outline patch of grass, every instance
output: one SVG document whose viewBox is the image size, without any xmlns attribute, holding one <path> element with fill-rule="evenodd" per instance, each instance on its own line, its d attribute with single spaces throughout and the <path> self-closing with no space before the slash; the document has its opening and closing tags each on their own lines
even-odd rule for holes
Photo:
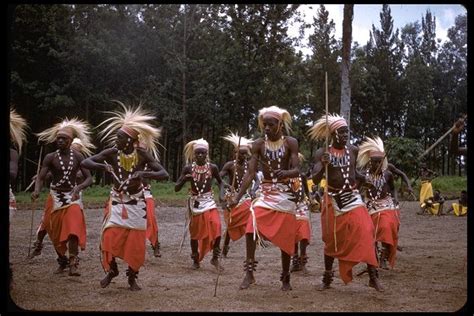
<svg viewBox="0 0 474 316">
<path fill-rule="evenodd" d="M 179 192 L 175 192 L 174 190 L 175 182 L 152 182 L 152 193 L 154 197 L 158 202 L 167 206 L 185 206 L 188 195 L 188 189 L 191 185 L 187 182 Z M 86 207 L 102 207 L 109 196 L 111 188 L 111 186 L 106 186 L 94 185 L 87 188 L 83 191 L 83 201 Z M 15 195 L 19 208 L 23 204 L 31 206 L 31 192 L 18 192 Z M 45 203 L 49 190 L 48 188 L 43 188 L 39 198 L 36 203 L 41 206 Z M 218 199 L 218 192 L 217 185 L 214 183 L 213 188 L 215 198 Z"/>
<path fill-rule="evenodd" d="M 433 190 L 440 190 L 442 196 L 448 199 L 456 199 L 460 197 L 460 192 L 463 190 L 467 190 L 467 177 L 451 176 L 439 176 L 432 181 Z M 418 179 L 413 187 L 416 196 L 418 197 L 420 191 L 421 183 L 420 179 Z M 396 183 L 397 190 L 400 185 L 400 179 Z M 410 181 L 414 181 L 411 178 Z"/>
</svg>

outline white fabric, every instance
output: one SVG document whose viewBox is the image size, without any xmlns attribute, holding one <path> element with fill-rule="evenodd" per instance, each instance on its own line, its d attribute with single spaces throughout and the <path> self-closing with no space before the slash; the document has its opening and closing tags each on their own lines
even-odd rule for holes
<svg viewBox="0 0 474 316">
<path fill-rule="evenodd" d="M 194 215 L 198 215 L 212 209 L 217 208 L 212 191 L 210 191 L 200 195 L 191 195 L 188 199 L 188 207 L 192 214 Z M 196 208 L 196 204 L 198 204 L 197 206 Z"/>
<path fill-rule="evenodd" d="M 296 208 L 296 219 L 299 220 L 305 220 L 309 221 L 310 219 L 309 215 L 309 211 L 307 203 L 303 202 L 298 202 Z"/>
<path fill-rule="evenodd" d="M 103 229 L 110 227 L 123 227 L 129 229 L 142 230 L 146 230 L 146 203 L 145 203 L 143 190 L 135 194 L 131 195 L 124 193 L 119 193 L 114 190 L 112 190 L 110 194 L 110 202 L 111 206 L 108 218 L 105 219 Z M 122 214 L 125 208 L 128 218 L 123 218 Z M 126 204 L 128 203 L 134 203 L 132 204 Z"/>
<path fill-rule="evenodd" d="M 368 210 L 370 215 L 383 211 L 390 210 L 395 210 L 399 208 L 394 204 L 392 199 L 389 195 L 384 198 L 373 201 L 371 201 L 369 205 L 370 205 Z"/>
<path fill-rule="evenodd" d="M 11 221 L 17 209 L 16 206 L 16 200 L 11 188 L 11 185 L 9 188 L 9 220 Z"/>
<path fill-rule="evenodd" d="M 342 197 L 341 202 L 341 208 L 337 203 L 335 197 L 338 194 L 331 194 L 330 192 L 329 198 L 331 199 L 333 206 L 335 216 L 339 216 L 344 214 L 362 205 L 365 207 L 365 204 L 358 190 L 354 190 L 352 191 L 348 191 L 341 194 Z"/>
<path fill-rule="evenodd" d="M 149 198 L 153 198 L 150 186 L 146 186 L 145 188 L 144 186 L 144 192 L 143 190 L 144 196 L 145 199 Z"/>
<path fill-rule="evenodd" d="M 261 189 L 261 195 L 254 200 L 253 207 L 261 207 L 270 209 L 276 211 L 295 214 L 296 210 L 296 206 L 295 202 L 289 200 L 295 197 L 292 194 L 288 185 L 280 183 L 276 183 L 276 186 L 271 183 L 262 183 L 260 187 Z"/>
<path fill-rule="evenodd" d="M 77 204 L 79 205 L 81 209 L 83 209 L 82 196 L 82 192 L 79 192 L 79 198 L 74 201 L 70 200 L 72 199 L 72 190 L 70 191 L 57 191 L 51 188 L 50 189 L 50 193 L 53 199 L 53 207 L 52 212 L 69 207 L 70 205 Z"/>
</svg>

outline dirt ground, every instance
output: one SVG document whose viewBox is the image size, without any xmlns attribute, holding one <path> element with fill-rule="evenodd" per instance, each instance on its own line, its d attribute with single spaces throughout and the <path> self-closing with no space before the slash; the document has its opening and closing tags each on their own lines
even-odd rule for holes
<svg viewBox="0 0 474 316">
<path fill-rule="evenodd" d="M 230 244 L 231 248 L 227 258 L 223 259 L 225 270 L 219 277 L 216 298 L 214 292 L 217 272 L 210 262 L 211 254 L 206 255 L 199 270 L 191 270 L 189 234 L 181 251 L 178 255 L 179 245 L 182 237 L 185 214 L 184 208 L 162 207 L 156 209 L 162 253 L 162 258 L 154 258 L 148 242 L 145 265 L 140 270 L 138 281 L 143 290 L 135 292 L 129 291 L 125 274 L 126 264 L 118 259 L 120 273 L 107 288 L 102 289 L 98 283 L 104 276 L 99 257 L 99 241 L 102 213 L 102 209 L 86 209 L 87 239 L 86 250 L 80 253 L 80 277 L 69 277 L 66 272 L 61 275 L 52 274 L 57 267 L 55 251 L 47 236 L 42 254 L 30 260 L 27 259 L 31 214 L 32 210 L 18 210 L 11 224 L 10 255 L 14 284 L 10 294 L 14 303 L 25 310 L 50 311 L 161 311 L 274 312 L 453 312 L 463 307 L 467 299 L 467 217 L 417 215 L 418 202 L 401 202 L 402 211 L 399 244 L 404 248 L 397 255 L 397 261 L 394 270 L 380 270 L 379 274 L 386 291 L 381 294 L 368 286 L 368 275 L 355 276 L 366 267 L 363 263 L 354 267 L 354 280 L 345 286 L 339 277 L 336 259 L 335 266 L 336 275 L 331 289 L 321 292 L 314 289 L 320 283 L 323 271 L 323 244 L 321 240 L 320 213 L 312 214 L 312 240 L 308 250 L 309 261 L 307 265 L 309 273 L 296 272 L 291 275 L 292 292 L 281 292 L 279 279 L 281 266 L 279 249 L 273 246 L 265 249 L 257 248 L 257 260 L 256 283 L 246 290 L 238 290 L 244 275 L 245 243 L 244 238 Z M 34 211 L 34 231 L 40 221 L 42 210 Z M 446 201 L 445 208 L 449 207 L 453 201 Z"/>
</svg>

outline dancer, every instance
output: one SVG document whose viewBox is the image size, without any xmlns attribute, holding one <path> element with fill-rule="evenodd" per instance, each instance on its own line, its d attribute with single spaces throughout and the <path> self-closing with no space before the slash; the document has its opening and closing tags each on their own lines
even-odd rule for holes
<svg viewBox="0 0 474 316">
<path fill-rule="evenodd" d="M 383 141 L 378 137 L 373 138 L 367 138 L 359 147 L 359 153 L 357 159 L 357 166 L 365 171 L 366 176 L 372 185 L 366 192 L 367 203 L 367 207 L 375 228 L 375 236 L 376 242 L 381 244 L 379 255 L 379 266 L 384 269 L 388 269 L 387 260 L 391 267 L 394 267 L 398 242 L 398 235 L 400 223 L 400 219 L 397 196 L 392 173 L 388 169 L 388 162 L 385 153 Z"/>
<path fill-rule="evenodd" d="M 121 105 L 122 111 L 107 112 L 112 116 L 99 125 L 106 125 L 101 133 L 102 140 L 113 147 L 105 149 L 99 153 L 84 160 L 82 164 L 85 168 L 95 170 L 106 170 L 114 175 L 114 182 L 110 197 L 105 209 L 100 241 L 101 262 L 106 275 L 100 282 L 101 287 L 106 288 L 119 273 L 116 258 L 121 258 L 129 265 L 126 273 L 130 290 L 136 291 L 141 289 L 136 281 L 140 267 L 144 264 L 146 238 L 147 218 L 146 205 L 144 193 L 143 178 L 159 180 L 166 180 L 169 176 L 165 169 L 155 160 L 152 153 L 157 151 L 156 142 L 160 134 L 160 130 L 150 124 L 157 118 L 144 110 L 141 105 L 133 109 L 118 101 L 114 101 Z M 138 146 L 139 142 L 143 143 L 147 150 Z M 145 171 L 145 164 L 150 170 Z"/>
<path fill-rule="evenodd" d="M 256 243 L 262 244 L 262 238 L 269 240 L 279 248 L 281 252 L 282 273 L 280 279 L 283 291 L 291 290 L 290 279 L 290 262 L 296 240 L 296 213 L 295 193 L 298 189 L 290 179 L 299 177 L 298 142 L 294 137 L 284 135 L 284 130 L 289 133 L 291 125 L 291 117 L 287 110 L 274 106 L 260 109 L 258 116 L 258 126 L 265 136 L 254 141 L 252 145 L 252 155 L 249 162 L 249 169 L 237 194 L 229 205 L 230 209 L 236 206 L 243 196 L 254 178 L 257 171 L 257 162 L 261 163 L 263 176 L 261 183 L 261 194 L 252 202 L 251 211 L 252 216 L 248 221 L 246 229 L 246 259 L 244 263 L 245 275 L 239 289 L 246 289 L 255 282 L 254 273 L 257 262 L 255 258 Z"/>
<path fill-rule="evenodd" d="M 374 229 L 373 224 L 360 194 L 356 187 L 356 176 L 359 183 L 367 182 L 365 177 L 356 172 L 356 161 L 358 153 L 358 147 L 347 144 L 349 129 L 346 121 L 342 116 L 336 115 L 323 115 L 308 132 L 312 140 L 323 140 L 329 132 L 332 143 L 326 153 L 325 148 L 319 148 L 315 155 L 315 163 L 312 173 L 313 183 L 319 183 L 323 176 L 327 164 L 328 173 L 326 177 L 327 193 L 323 196 L 321 218 L 322 238 L 325 244 L 324 251 L 324 261 L 325 269 L 322 283 L 318 289 L 322 290 L 329 289 L 334 275 L 332 269 L 334 259 L 338 257 L 340 277 L 346 284 L 352 281 L 352 267 L 361 261 L 367 263 L 370 280 L 368 285 L 379 291 L 384 291 L 378 279 L 377 265 L 378 266 L 375 249 Z"/>
<path fill-rule="evenodd" d="M 50 172 L 52 176 L 49 195 L 45 205 L 44 216 L 46 231 L 58 255 L 58 262 L 59 266 L 54 273 L 62 273 L 69 266 L 69 276 L 80 276 L 79 267 L 79 247 L 84 251 L 86 244 L 86 225 L 83 210 L 82 197 L 80 193 L 83 189 L 92 184 L 92 178 L 90 172 L 81 166 L 84 156 L 79 152 L 71 148 L 71 143 L 75 137 L 79 138 L 83 145 L 84 153 L 89 154 L 94 147 L 90 140 L 90 126 L 85 122 L 74 118 L 70 120 L 66 118 L 52 127 L 37 134 L 39 140 L 48 143 L 56 142 L 57 150 L 46 155 L 35 183 L 35 188 L 31 196 L 32 200 L 37 200 L 47 174 Z M 84 179 L 80 184 L 76 184 L 76 177 L 79 170 L 83 173 Z M 69 258 L 64 254 L 69 251 Z"/>
<path fill-rule="evenodd" d="M 231 190 L 226 192 L 226 198 L 229 199 L 234 193 L 239 192 L 243 179 L 248 170 L 248 159 L 251 154 L 251 145 L 253 140 L 231 133 L 223 138 L 230 142 L 234 147 L 234 151 L 237 157 L 233 160 L 225 163 L 220 173 L 221 178 L 228 177 L 228 181 L 232 184 Z M 254 189 L 259 187 L 255 185 L 251 188 L 251 192 L 247 192 L 244 197 L 237 206 L 232 209 L 224 209 L 224 217 L 227 229 L 226 229 L 224 241 L 223 252 L 224 257 L 228 255 L 230 238 L 235 242 L 245 235 L 245 230 L 250 213 L 250 207 L 252 199 L 255 195 Z M 254 181 L 258 181 L 257 177 L 255 177 Z"/>
<path fill-rule="evenodd" d="M 189 227 L 191 251 L 191 258 L 193 261 L 192 269 L 200 269 L 200 263 L 206 254 L 212 249 L 213 253 L 211 260 L 211 264 L 215 266 L 217 270 L 222 269 L 219 260 L 220 253 L 221 223 L 216 203 L 215 202 L 212 189 L 212 180 L 215 179 L 219 186 L 219 200 L 224 201 L 224 184 L 219 174 L 218 167 L 209 161 L 208 151 L 210 146 L 207 141 L 201 138 L 187 143 L 184 149 L 184 154 L 187 165 L 183 168 L 182 173 L 175 185 L 175 192 L 179 192 L 185 183 L 189 181 L 191 183 L 190 194 L 188 201 L 188 216 L 191 216 Z"/>
</svg>

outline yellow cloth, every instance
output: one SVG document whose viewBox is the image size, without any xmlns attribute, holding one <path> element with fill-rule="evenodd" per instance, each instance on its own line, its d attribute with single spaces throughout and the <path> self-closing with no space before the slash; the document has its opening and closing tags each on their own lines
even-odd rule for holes
<svg viewBox="0 0 474 316">
<path fill-rule="evenodd" d="M 429 210 L 428 211 L 433 215 L 438 215 L 439 210 L 440 206 L 440 204 L 438 203 L 433 203 L 431 207 L 427 209 Z"/>
<path fill-rule="evenodd" d="M 311 191 L 314 184 L 312 179 L 311 179 L 307 180 L 307 182 L 308 190 Z"/>
<path fill-rule="evenodd" d="M 320 188 L 325 188 L 326 184 L 326 179 L 321 179 L 320 184 L 319 183 Z"/>
<path fill-rule="evenodd" d="M 462 216 L 467 214 L 467 206 L 463 206 L 458 203 L 452 203 L 453 210 L 455 215 L 458 216 Z"/>
<path fill-rule="evenodd" d="M 419 199 L 420 204 L 423 204 L 425 200 L 431 197 L 433 197 L 433 192 L 432 185 L 430 181 L 425 181 L 421 183 L 421 185 Z"/>
</svg>

